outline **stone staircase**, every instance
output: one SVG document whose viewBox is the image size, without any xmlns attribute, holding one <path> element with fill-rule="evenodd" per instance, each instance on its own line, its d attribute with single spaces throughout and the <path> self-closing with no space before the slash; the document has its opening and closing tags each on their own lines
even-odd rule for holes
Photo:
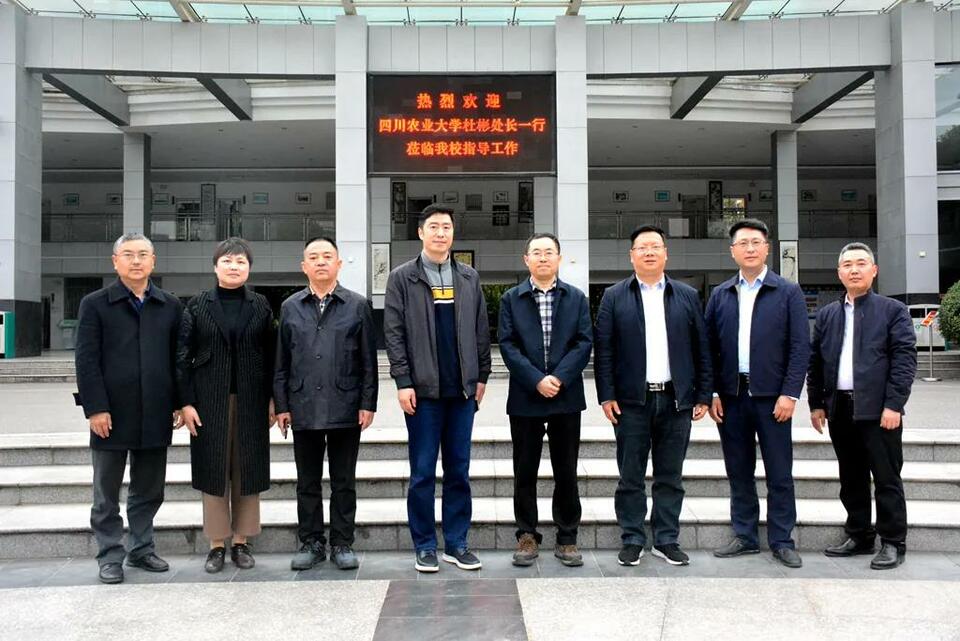
<svg viewBox="0 0 960 641">
<path fill-rule="evenodd" d="M 0 435 L 0 559 L 93 555 L 95 547 L 89 528 L 92 471 L 85 433 Z M 912 550 L 960 551 L 960 429 L 909 429 L 904 435 L 904 475 L 911 527 L 908 544 Z M 367 550 L 406 550 L 410 547 L 405 504 L 408 476 L 405 429 L 399 424 L 373 427 L 363 434 L 358 467 L 357 548 Z M 481 426 L 474 428 L 472 474 L 474 497 L 472 546 L 482 549 L 514 547 L 510 428 Z M 801 549 L 816 550 L 842 536 L 843 509 L 839 502 L 836 464 L 828 438 L 800 426 L 794 432 L 798 520 L 796 539 Z M 681 544 L 688 548 L 709 548 L 720 544 L 729 536 L 728 488 L 715 427 L 695 426 L 684 471 L 687 494 L 681 519 Z M 620 545 L 612 498 L 617 479 L 612 428 L 601 425 L 583 426 L 580 471 L 583 512 L 581 543 L 584 547 L 615 548 Z M 162 553 L 204 552 L 208 544 L 202 534 L 199 494 L 190 487 L 189 449 L 185 432 L 177 432 L 169 456 L 166 499 L 156 519 L 158 546 Z M 295 471 L 291 439 L 283 440 L 274 429 L 271 444 L 273 486 L 262 498 L 263 533 L 254 541 L 257 551 L 288 552 L 296 547 Z M 549 523 L 552 482 L 549 463 L 545 459 L 540 474 L 540 517 Z M 552 542 L 551 527 L 544 525 L 547 542 Z M 758 464 L 758 478 L 763 476 L 762 464 Z M 761 519 L 765 511 L 761 498 Z"/>
</svg>

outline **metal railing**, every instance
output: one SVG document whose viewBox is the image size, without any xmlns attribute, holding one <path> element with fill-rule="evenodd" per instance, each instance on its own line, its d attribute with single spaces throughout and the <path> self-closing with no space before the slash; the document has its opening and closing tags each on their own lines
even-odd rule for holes
<svg viewBox="0 0 960 641">
<path fill-rule="evenodd" d="M 331 213 L 310 213 L 298 214 L 276 213 L 256 214 L 226 214 L 214 215 L 192 214 L 154 214 L 151 218 L 151 238 L 155 241 L 217 241 L 232 236 L 239 236 L 251 241 L 304 241 L 315 236 L 324 235 L 333 237 L 335 233 L 335 216 Z"/>
<path fill-rule="evenodd" d="M 655 225 L 665 230 L 670 237 L 697 239 L 727 239 L 729 227 L 738 220 L 745 217 L 759 218 L 771 229 L 771 237 L 776 240 L 777 234 L 776 216 L 773 211 L 729 211 L 719 214 L 703 211 L 688 212 L 676 211 L 647 211 L 625 212 L 591 211 L 589 217 L 589 234 L 591 239 L 628 239 L 633 230 L 642 225 Z M 831 210 L 800 211 L 798 218 L 799 238 L 868 238 L 876 236 L 876 212 L 872 210 Z"/>
<path fill-rule="evenodd" d="M 122 234 L 122 214 L 46 214 L 41 217 L 41 240 L 47 242 L 112 242 Z"/>
<path fill-rule="evenodd" d="M 534 225 L 533 214 L 513 211 L 498 212 L 490 211 L 454 213 L 454 239 L 459 240 L 525 240 L 533 233 Z M 417 225 L 418 213 L 411 212 L 403 214 L 392 213 L 392 240 L 398 241 L 407 240 L 418 240 Z"/>
</svg>

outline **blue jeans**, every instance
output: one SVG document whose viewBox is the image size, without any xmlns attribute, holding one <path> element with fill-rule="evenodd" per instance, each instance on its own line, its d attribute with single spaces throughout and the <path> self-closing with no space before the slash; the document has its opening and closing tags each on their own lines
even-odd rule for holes
<svg viewBox="0 0 960 641">
<path fill-rule="evenodd" d="M 735 534 L 752 546 L 758 546 L 759 504 L 755 478 L 756 458 L 756 442 L 758 439 L 765 469 L 767 492 L 767 525 L 768 543 L 771 549 L 796 547 L 791 535 L 796 523 L 795 487 L 792 472 L 792 421 L 778 423 L 773 415 L 776 397 L 751 397 L 744 391 L 738 396 L 722 396 L 724 420 L 718 425 L 726 469 L 730 484 L 731 522 Z"/>
<path fill-rule="evenodd" d="M 614 426 L 617 448 L 617 460 L 620 477 L 615 494 L 615 509 L 623 544 L 646 545 L 644 526 L 647 508 L 645 484 L 645 475 L 648 456 L 652 448 L 653 473 L 654 481 L 652 487 L 653 503 L 651 521 L 655 546 L 676 543 L 679 535 L 679 520 L 684 494 L 682 482 L 682 469 L 689 442 L 692 416 L 691 410 L 677 411 L 673 392 L 647 392 L 645 405 L 622 404 L 618 424 Z"/>
<path fill-rule="evenodd" d="M 407 501 L 408 521 L 415 550 L 437 550 L 437 541 L 435 523 L 435 488 L 438 453 L 442 451 L 443 486 L 442 503 L 442 527 L 446 551 L 452 552 L 466 547 L 472 512 L 472 502 L 469 478 L 469 470 L 473 421 L 477 405 L 472 397 L 467 399 L 417 399 L 416 412 L 413 416 L 404 414 L 408 432 L 408 450 L 411 470 Z"/>
</svg>

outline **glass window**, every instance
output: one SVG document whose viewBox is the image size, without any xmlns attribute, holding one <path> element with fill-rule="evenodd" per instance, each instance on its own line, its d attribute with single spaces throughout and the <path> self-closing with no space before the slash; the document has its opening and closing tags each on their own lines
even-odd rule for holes
<svg viewBox="0 0 960 641">
<path fill-rule="evenodd" d="M 673 13 L 676 3 L 669 4 L 635 5 L 625 5 L 620 19 L 627 20 L 665 20 Z"/>
<path fill-rule="evenodd" d="M 566 7 L 561 6 L 555 7 L 535 7 L 520 5 L 516 11 L 516 20 L 523 24 L 553 24 L 556 17 L 560 15 L 564 15 L 566 11 Z"/>
<path fill-rule="evenodd" d="M 585 17 L 586 21 L 591 22 L 611 22 L 620 17 L 623 8 L 622 5 L 611 5 L 609 6 L 582 6 L 580 10 L 579 14 Z"/>
<path fill-rule="evenodd" d="M 175 18 L 179 20 L 179 17 L 169 2 L 150 0 L 131 0 L 141 12 L 148 16 L 155 18 Z"/>
<path fill-rule="evenodd" d="M 682 3 L 678 5 L 673 17 L 678 20 L 706 19 L 715 20 L 722 16 L 729 6 L 731 2 L 698 2 L 694 3 Z"/>
<path fill-rule="evenodd" d="M 204 19 L 213 22 L 249 22 L 250 17 L 244 5 L 239 4 L 192 3 L 192 6 L 199 16 Z"/>
<path fill-rule="evenodd" d="M 266 22 L 298 23 L 304 21 L 298 5 L 266 5 L 248 4 L 246 9 L 257 19 Z"/>
<path fill-rule="evenodd" d="M 935 67 L 937 76 L 935 81 L 937 125 L 937 153 L 938 169 L 943 170 L 960 170 L 960 66 Z"/>
<path fill-rule="evenodd" d="M 515 11 L 514 7 L 475 7 L 463 6 L 462 11 L 463 19 L 470 23 L 491 23 L 504 24 L 513 20 Z"/>
<path fill-rule="evenodd" d="M 335 22 L 337 15 L 343 15 L 342 7 L 324 6 L 301 6 L 300 8 L 308 20 L 321 23 L 326 22 Z"/>
</svg>

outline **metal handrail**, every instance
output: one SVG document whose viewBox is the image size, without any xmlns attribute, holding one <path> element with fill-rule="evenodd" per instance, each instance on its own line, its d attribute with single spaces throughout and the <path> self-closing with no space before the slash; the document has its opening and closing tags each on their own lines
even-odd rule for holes
<svg viewBox="0 0 960 641">
<path fill-rule="evenodd" d="M 454 238 L 458 240 L 522 240 L 528 238 L 534 231 L 534 214 L 530 212 L 482 210 L 484 211 L 456 212 L 454 216 Z M 396 241 L 411 240 L 418 240 L 417 223 L 419 212 L 406 212 L 404 213 L 393 213 L 391 217 L 392 239 Z"/>
</svg>

